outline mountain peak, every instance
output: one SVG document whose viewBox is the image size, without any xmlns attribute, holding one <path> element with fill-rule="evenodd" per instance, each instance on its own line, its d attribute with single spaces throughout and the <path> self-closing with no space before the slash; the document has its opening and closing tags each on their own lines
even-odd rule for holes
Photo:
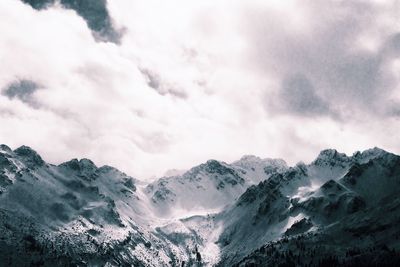
<svg viewBox="0 0 400 267">
<path fill-rule="evenodd" d="M 357 152 L 353 153 L 352 158 L 356 160 L 357 162 L 362 163 L 366 163 L 372 159 L 379 158 L 380 158 L 386 155 L 393 155 L 393 154 L 382 149 L 377 147 L 373 147 L 375 148 L 368 149 L 361 152 L 359 151 L 355 151 Z"/>
<path fill-rule="evenodd" d="M 390 153 L 380 148 L 376 147 L 373 147 L 375 148 L 365 150 L 361 153 L 364 157 L 369 156 L 377 157 L 381 156 L 385 154 L 389 154 Z"/>
<path fill-rule="evenodd" d="M 222 163 L 216 160 L 212 159 L 206 162 L 204 166 L 206 171 L 211 173 L 215 173 L 216 172 L 220 174 L 223 174 L 230 171 L 230 169 Z"/>
<path fill-rule="evenodd" d="M 79 160 L 75 158 L 69 161 L 63 163 L 59 165 L 59 167 L 63 167 L 68 170 L 72 171 L 82 177 L 84 177 L 91 180 L 96 178 L 97 176 L 96 172 L 98 169 L 96 165 L 90 160 L 85 158 Z"/>
<path fill-rule="evenodd" d="M 247 163 L 262 163 L 279 164 L 285 166 L 287 165 L 285 161 L 283 159 L 277 158 L 261 158 L 257 156 L 253 155 L 244 155 L 238 160 L 234 162 L 233 163 L 233 164 L 238 165 L 244 165 Z"/>
<path fill-rule="evenodd" d="M 83 168 L 88 169 L 88 168 L 93 169 L 97 169 L 97 167 L 91 160 L 86 158 L 83 158 L 79 160 L 79 163 Z"/>
<path fill-rule="evenodd" d="M 90 159 L 84 158 L 79 160 L 75 158 L 61 164 L 58 166 L 63 166 L 68 167 L 74 170 L 93 169 L 97 169 L 97 167 Z"/>
<path fill-rule="evenodd" d="M 13 151 L 15 154 L 23 159 L 24 163 L 28 164 L 30 167 L 41 166 L 45 164 L 44 160 L 41 157 L 36 151 L 29 147 L 23 145 Z"/>
<path fill-rule="evenodd" d="M 261 161 L 262 159 L 260 157 L 253 155 L 245 155 L 241 157 L 239 161 Z"/>
<path fill-rule="evenodd" d="M 320 152 L 318 157 L 335 157 L 339 154 L 341 154 L 335 149 L 325 149 L 321 151 Z"/>
<path fill-rule="evenodd" d="M 8 152 L 12 152 L 11 148 L 4 144 L 0 144 L 0 150 L 3 151 Z"/>
<path fill-rule="evenodd" d="M 317 165 L 324 165 L 328 164 L 331 165 L 335 165 L 336 162 L 345 162 L 349 160 L 349 158 L 346 154 L 338 152 L 336 149 L 325 149 L 321 151 L 317 157 L 312 163 L 312 164 Z"/>
</svg>

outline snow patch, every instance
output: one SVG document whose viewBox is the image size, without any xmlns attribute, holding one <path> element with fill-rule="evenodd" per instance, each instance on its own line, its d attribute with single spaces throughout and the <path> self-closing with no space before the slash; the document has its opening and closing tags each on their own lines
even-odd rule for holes
<svg viewBox="0 0 400 267">
<path fill-rule="evenodd" d="M 286 230 L 290 229 L 293 225 L 294 224 L 299 221 L 307 217 L 302 213 L 299 213 L 299 214 L 293 217 L 294 216 L 290 216 L 287 220 L 287 221 L 286 225 L 283 228 L 282 233 L 285 233 L 286 231 Z"/>
</svg>

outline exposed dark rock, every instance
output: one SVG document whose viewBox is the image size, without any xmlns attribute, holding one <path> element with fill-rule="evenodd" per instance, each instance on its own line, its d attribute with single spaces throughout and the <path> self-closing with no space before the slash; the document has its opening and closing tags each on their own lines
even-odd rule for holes
<svg viewBox="0 0 400 267">
<path fill-rule="evenodd" d="M 34 169 L 37 167 L 43 166 L 45 163 L 38 153 L 29 147 L 27 146 L 22 146 L 14 150 L 14 153 L 19 156 L 26 165 L 30 168 Z"/>
</svg>

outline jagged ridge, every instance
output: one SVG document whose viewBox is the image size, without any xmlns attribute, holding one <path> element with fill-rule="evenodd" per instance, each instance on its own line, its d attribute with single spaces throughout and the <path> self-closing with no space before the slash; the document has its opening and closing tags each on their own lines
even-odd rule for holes
<svg viewBox="0 0 400 267">
<path fill-rule="evenodd" d="M 148 185 L 109 166 L 98 167 L 89 159 L 74 159 L 56 166 L 45 162 L 34 150 L 25 146 L 12 150 L 6 144 L 0 146 L 0 260 L 10 266 L 47 266 L 75 264 L 85 266 L 105 265 L 114 266 L 128 265 L 141 266 L 191 266 L 195 264 L 207 266 L 275 266 L 281 264 L 319 265 L 341 263 L 348 266 L 371 259 L 388 265 L 397 263 L 400 232 L 396 226 L 400 219 L 398 212 L 400 187 L 400 157 L 377 148 L 355 153 L 350 157 L 335 150 L 323 150 L 311 164 L 300 163 L 289 168 L 283 160 L 263 159 L 252 156 L 246 156 L 231 164 L 210 160 L 180 175 L 164 177 Z M 361 261 L 357 255 L 364 256 Z"/>
</svg>

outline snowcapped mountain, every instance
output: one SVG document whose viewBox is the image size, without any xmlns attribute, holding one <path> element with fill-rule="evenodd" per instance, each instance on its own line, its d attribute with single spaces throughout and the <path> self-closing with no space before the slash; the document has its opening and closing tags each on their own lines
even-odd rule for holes
<svg viewBox="0 0 400 267">
<path fill-rule="evenodd" d="M 184 215 L 190 213 L 198 214 L 205 210 L 215 209 L 217 211 L 233 201 L 242 193 L 246 190 L 246 180 L 241 176 L 239 172 L 225 163 L 214 160 L 210 160 L 205 163 L 193 168 L 180 176 L 164 177 L 146 187 L 146 192 L 154 205 L 161 215 L 167 214 L 176 218 L 178 211 Z"/>
<path fill-rule="evenodd" d="M 355 153 L 351 158 L 334 150 L 325 150 L 309 165 L 299 164 L 283 173 L 271 176 L 269 179 L 249 188 L 234 206 L 219 215 L 225 226 L 224 232 L 220 235 L 219 241 L 223 256 L 219 263 L 220 266 L 276 266 L 280 265 L 289 266 L 305 265 L 318 266 L 371 266 L 395 266 L 399 263 L 400 229 L 396 226 L 399 222 L 400 168 L 400 157 L 374 147 L 374 149 Z"/>
<path fill-rule="evenodd" d="M 25 146 L 12 150 L 5 145 L 0 145 L 0 265 L 9 266 L 239 266 L 296 266 L 300 265 L 323 266 L 352 266 L 374 264 L 394 266 L 399 262 L 400 232 L 397 226 L 400 221 L 400 157 L 377 148 L 347 156 L 334 150 L 323 150 L 311 164 L 299 163 L 291 168 L 281 159 L 263 159 L 253 156 L 246 156 L 230 164 L 214 160 L 210 160 L 185 172 L 176 172 L 148 184 L 129 176 L 110 166 L 97 167 L 90 159 L 74 159 L 56 166 L 45 162 L 34 150 Z"/>
</svg>

